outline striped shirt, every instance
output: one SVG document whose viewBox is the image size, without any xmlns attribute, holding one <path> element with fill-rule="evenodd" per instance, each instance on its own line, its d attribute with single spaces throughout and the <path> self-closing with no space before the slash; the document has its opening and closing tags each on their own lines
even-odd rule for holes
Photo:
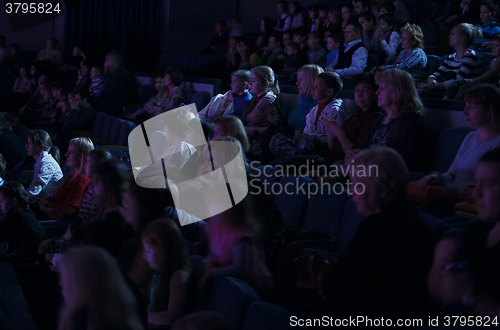
<svg viewBox="0 0 500 330">
<path fill-rule="evenodd" d="M 392 68 L 397 68 L 406 71 L 410 73 L 414 76 L 421 78 L 425 78 L 425 71 L 424 69 L 427 64 L 427 57 L 425 53 L 422 49 L 418 48 L 414 48 L 409 54 L 407 50 L 403 50 L 399 55 L 397 59 L 394 64 L 388 65 L 384 65 L 383 68 L 384 70 Z"/>
<path fill-rule="evenodd" d="M 478 64 L 478 57 L 475 51 L 469 48 L 465 53 L 461 59 L 456 59 L 456 53 L 447 56 L 444 62 L 435 73 L 428 77 L 433 78 L 439 82 L 443 82 L 447 90 L 456 79 L 466 79 L 470 77 L 472 72 Z"/>
</svg>

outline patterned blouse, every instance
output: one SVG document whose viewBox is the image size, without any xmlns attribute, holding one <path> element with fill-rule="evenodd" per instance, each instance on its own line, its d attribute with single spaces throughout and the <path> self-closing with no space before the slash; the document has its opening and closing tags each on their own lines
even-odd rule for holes
<svg viewBox="0 0 500 330">
<path fill-rule="evenodd" d="M 63 174 L 59 165 L 52 156 L 46 151 L 42 151 L 34 166 L 34 177 L 29 187 L 26 191 L 29 196 L 38 197 L 43 200 L 54 195 L 63 183 Z"/>
</svg>

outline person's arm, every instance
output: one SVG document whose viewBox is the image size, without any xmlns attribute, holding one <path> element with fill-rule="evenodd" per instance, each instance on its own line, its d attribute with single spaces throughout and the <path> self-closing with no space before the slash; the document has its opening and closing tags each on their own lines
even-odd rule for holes
<svg viewBox="0 0 500 330">
<path fill-rule="evenodd" d="M 218 95 L 212 97 L 210 101 L 205 108 L 198 112 L 199 116 L 200 117 L 206 119 L 210 118 L 210 110 L 213 105 L 215 101 L 218 97 Z"/>
<path fill-rule="evenodd" d="M 500 71 L 500 66 L 496 65 L 493 65 L 489 70 L 479 76 L 473 79 L 476 80 L 488 80 L 496 76 L 497 76 Z"/>
<path fill-rule="evenodd" d="M 148 312 L 148 323 L 155 325 L 170 326 L 178 319 L 182 316 L 186 308 L 186 305 L 188 301 L 189 283 L 189 275 L 186 271 L 178 270 L 172 274 L 169 287 L 170 291 L 168 306 L 168 310 L 156 312 Z"/>
<path fill-rule="evenodd" d="M 391 34 L 390 39 L 388 44 L 385 39 L 381 41 L 381 45 L 384 50 L 388 56 L 394 56 L 398 47 L 398 46 L 401 42 L 401 38 L 399 34 L 397 32 L 393 31 Z"/>
<path fill-rule="evenodd" d="M 447 90 L 456 79 L 465 79 L 469 78 L 472 72 L 476 66 L 477 65 L 478 57 L 475 55 L 469 53 L 468 55 L 464 55 L 460 63 L 460 67 L 455 79 L 451 79 L 444 82 L 444 85 Z"/>
<path fill-rule="evenodd" d="M 314 132 L 315 131 L 314 124 L 315 119 L 317 111 L 318 111 L 318 106 L 316 106 L 312 108 L 306 116 L 306 125 L 303 131 L 303 134 L 310 134 Z"/>
<path fill-rule="evenodd" d="M 413 50 L 407 58 L 403 61 L 398 64 L 391 66 L 399 69 L 407 71 L 416 66 L 420 64 L 422 64 L 421 68 L 426 66 L 427 60 L 425 53 L 417 50 Z M 407 50 L 403 50 L 404 53 Z"/>
<path fill-rule="evenodd" d="M 69 188 L 66 192 L 66 196 L 64 202 L 59 204 L 53 203 L 48 206 L 52 208 L 50 214 L 53 219 L 60 220 L 67 219 L 70 215 L 74 213 L 80 204 L 85 188 L 88 183 L 88 179 L 83 175 L 78 178 L 73 179 L 74 182 L 71 182 Z"/>
<path fill-rule="evenodd" d="M 335 121 L 329 120 L 328 119 L 324 121 L 325 130 L 326 130 L 328 134 L 328 142 L 330 150 L 334 144 L 336 140 L 338 140 L 344 153 L 352 149 L 355 145 L 347 136 L 344 131 L 341 124 Z"/>
<path fill-rule="evenodd" d="M 37 197 L 47 185 L 55 173 L 49 171 L 50 165 L 42 163 L 39 171 L 35 171 L 33 180 L 29 187 L 26 191 L 29 197 Z"/>
<path fill-rule="evenodd" d="M 351 76 L 359 74 L 363 72 L 367 66 L 368 56 L 368 52 L 365 47 L 361 47 L 354 52 L 352 59 L 351 66 L 347 68 L 343 69 L 335 70 L 341 77 Z"/>
<path fill-rule="evenodd" d="M 232 247 L 232 256 L 233 264 L 229 266 L 223 267 L 214 267 L 212 270 L 212 277 L 223 276 L 231 276 L 241 278 L 247 273 L 250 260 L 250 253 L 253 243 L 251 238 L 247 237 L 242 239 Z"/>
</svg>

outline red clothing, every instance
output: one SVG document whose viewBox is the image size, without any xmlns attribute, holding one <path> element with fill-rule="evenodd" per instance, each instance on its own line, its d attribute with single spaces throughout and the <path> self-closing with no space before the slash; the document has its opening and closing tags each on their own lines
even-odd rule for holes
<svg viewBox="0 0 500 330">
<path fill-rule="evenodd" d="M 72 180 L 75 174 L 76 173 L 71 173 L 56 193 L 51 197 L 45 200 L 50 202 L 49 208 L 53 208 L 51 215 L 52 219 L 61 220 L 69 219 L 79 206 L 83 197 L 84 190 L 91 180 L 84 174 L 80 174 Z"/>
</svg>

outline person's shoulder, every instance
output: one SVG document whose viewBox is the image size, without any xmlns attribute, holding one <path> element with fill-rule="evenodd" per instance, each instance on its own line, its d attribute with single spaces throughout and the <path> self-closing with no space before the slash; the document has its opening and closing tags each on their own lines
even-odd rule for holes
<svg viewBox="0 0 500 330">
<path fill-rule="evenodd" d="M 329 108 L 338 108 L 342 106 L 343 102 L 344 101 L 340 98 L 335 98 L 329 102 L 326 107 Z"/>
<path fill-rule="evenodd" d="M 179 285 L 187 283 L 190 277 L 190 272 L 182 269 L 175 270 L 172 274 L 170 281 L 170 286 L 176 287 Z"/>
<path fill-rule="evenodd" d="M 265 96 L 264 95 L 263 100 L 267 101 L 271 103 L 274 103 L 276 101 L 277 97 L 273 92 L 269 91 L 270 92 L 267 92 Z"/>
</svg>

